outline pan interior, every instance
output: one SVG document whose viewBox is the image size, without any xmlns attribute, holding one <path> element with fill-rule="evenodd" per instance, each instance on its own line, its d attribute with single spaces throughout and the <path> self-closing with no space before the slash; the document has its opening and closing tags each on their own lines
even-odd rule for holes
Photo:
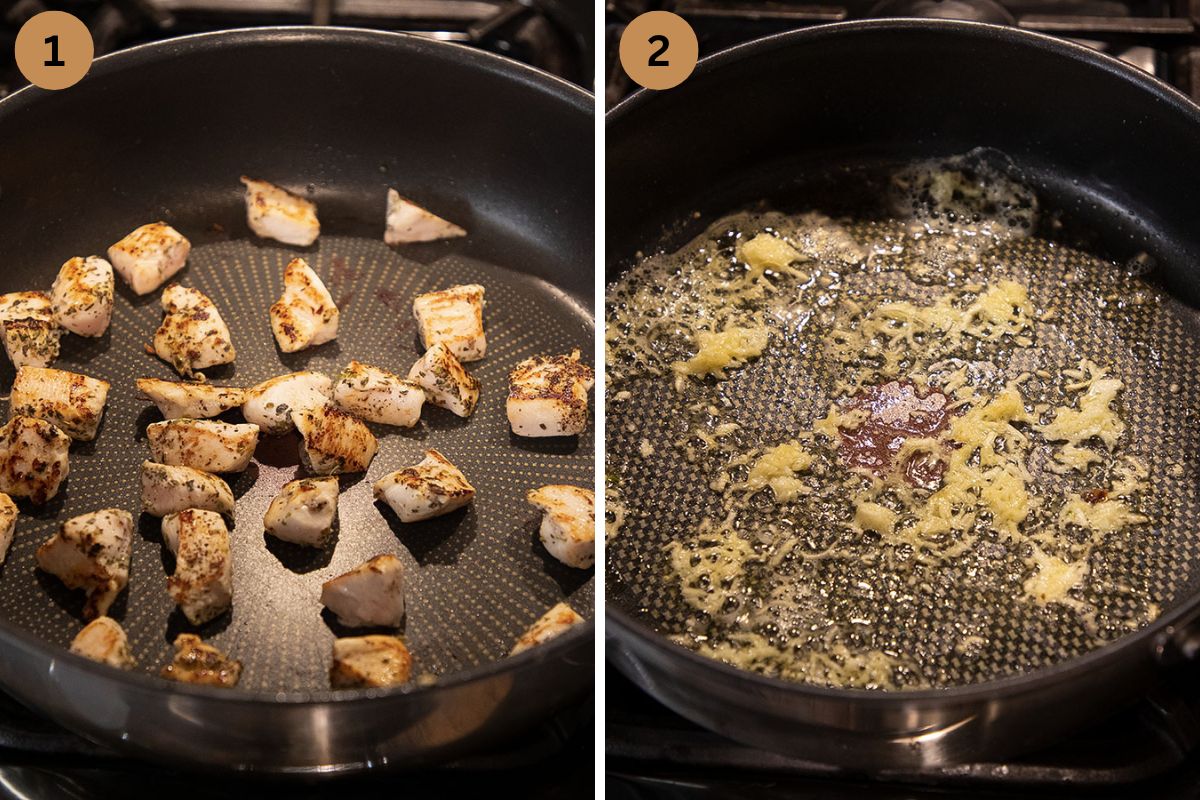
<svg viewBox="0 0 1200 800">
<path fill-rule="evenodd" d="M 1113 258 L 1092 216 L 1064 212 L 1043 196 L 1036 216 L 1023 207 L 1026 190 L 1014 183 L 994 221 L 1027 231 L 1004 230 L 982 249 L 967 235 L 945 250 L 891 202 L 900 166 L 872 164 L 813 178 L 804 192 L 721 219 L 690 241 L 680 238 L 609 285 L 606 317 L 609 354 L 607 469 L 610 533 L 607 549 L 607 600 L 654 630 L 696 650 L 771 674 L 805 682 L 887 689 L 967 685 L 1050 666 L 1087 652 L 1140 627 L 1190 596 L 1195 587 L 1195 405 L 1196 312 L 1162 286 L 1167 269 L 1142 253 Z M 1055 602 L 1031 602 L 1026 598 L 1038 569 L 1030 540 L 998 534 L 988 517 L 965 548 L 922 559 L 920 548 L 883 542 L 879 533 L 856 526 L 848 496 L 861 487 L 853 481 L 821 486 L 849 476 L 829 446 L 803 447 L 816 455 L 809 472 L 794 475 L 807 486 L 790 502 L 776 502 L 786 485 L 730 492 L 768 450 L 803 438 L 836 402 L 854 394 L 849 363 L 830 361 L 831 312 L 847 299 L 869 308 L 900 299 L 922 308 L 958 292 L 968 304 L 980 294 L 970 284 L 994 285 L 1005 278 L 1024 286 L 1037 313 L 1024 343 L 1007 336 L 989 345 L 948 349 L 942 370 L 966 366 L 973 383 L 994 395 L 1024 374 L 1020 389 L 1028 408 L 1076 407 L 1082 389 L 1067 389 L 1084 359 L 1109 368 L 1124 384 L 1115 407 L 1127 427 L 1116 448 L 1088 470 L 1060 473 L 1046 460 L 1047 444 L 1032 447 L 1030 491 L 1045 502 L 1023 525 L 1062 529 L 1056 543 L 1036 543 L 1087 574 Z M 726 314 L 731 308 L 689 304 L 689 274 L 696 264 L 734 264 L 747 240 L 763 231 L 797 235 L 814 209 L 838 218 L 816 231 L 843 237 L 863 251 L 849 256 L 834 243 L 812 261 L 797 263 L 803 276 L 776 275 L 767 299 L 729 298 L 746 306 L 714 328 L 760 318 L 770 338 L 762 356 L 728 372 L 726 380 L 677 376 L 669 366 L 696 354 L 694 330 L 709 313 Z M 1147 519 L 1104 535 L 1096 547 L 1079 548 L 1086 531 L 1058 522 L 1064 498 L 1118 483 L 1121 458 L 1144 464 L 1151 489 L 1131 493 L 1127 506 Z M 647 326 L 625 326 L 629 296 L 645 285 L 656 285 L 663 303 L 688 313 Z M 969 156 L 973 166 L 1036 183 L 992 152 Z M 753 565 L 731 573 L 704 566 L 709 557 Z M 672 554 L 693 567 L 690 593 Z M 631 348 L 629 330 L 646 336 Z"/>
<path fill-rule="evenodd" d="M 592 433 L 569 439 L 523 440 L 510 434 L 505 411 L 508 371 L 530 355 L 589 349 L 594 325 L 587 310 L 541 279 L 456 253 L 454 244 L 421 245 L 398 251 L 373 238 L 327 234 L 303 253 L 255 240 L 240 226 L 233 236 L 217 225 L 199 233 L 187 229 L 194 246 L 187 268 L 174 279 L 211 296 L 227 323 L 238 351 L 236 364 L 205 371 L 217 385 L 247 386 L 291 370 L 312 369 L 335 375 L 353 358 L 404 374 L 422 352 L 410 310 L 414 295 L 462 282 L 486 286 L 487 358 L 466 366 L 483 384 L 478 409 L 468 421 L 428 404 L 414 429 L 371 426 L 381 445 L 367 474 L 342 476 L 336 541 L 323 551 L 293 546 L 264 535 L 261 519 L 282 484 L 300 475 L 297 434 L 262 438 L 248 471 L 228 478 L 237 500 L 233 540 L 234 610 L 196 631 L 206 640 L 245 663 L 238 691 L 270 696 L 283 692 L 320 693 L 327 688 L 332 639 L 364 632 L 341 628 L 319 605 L 320 584 L 375 555 L 392 552 L 405 562 L 407 617 L 401 634 L 414 657 L 414 676 L 445 676 L 504 658 L 518 635 L 551 606 L 564 600 L 590 619 L 593 602 L 591 572 L 566 568 L 547 554 L 536 535 L 541 516 L 525 503 L 525 491 L 549 483 L 593 484 Z M 142 351 L 161 320 L 158 293 L 136 298 L 120 283 L 110 332 L 98 340 L 66 336 L 58 367 L 102 378 L 113 384 L 98 440 L 72 448 L 70 477 L 58 497 L 42 508 L 23 505 L 13 549 L 0 571 L 0 618 L 65 648 L 81 625 L 81 596 L 35 568 L 34 552 L 64 518 L 111 505 L 139 513 L 139 465 L 148 455 L 144 427 L 162 417 L 133 386 L 139 376 L 174 378 L 169 366 Z M 135 537 L 129 586 L 110 613 L 126 628 L 139 670 L 154 673 L 169 660 L 175 635 L 191 628 L 166 593 L 166 576 L 174 565 L 161 542 L 158 519 L 142 514 Z M 427 522 L 406 525 L 372 498 L 371 484 L 386 473 L 420 460 L 425 449 L 437 448 L 462 469 L 479 493 L 471 507 Z M 281 294 L 283 268 L 296 255 L 303 256 L 328 286 L 342 313 L 335 342 L 294 354 L 281 354 L 271 334 L 266 308 Z M 33 288 L 11 274 L 3 283 L 4 291 Z M 13 375 L 9 366 L 0 381 L 10 387 Z"/>
</svg>

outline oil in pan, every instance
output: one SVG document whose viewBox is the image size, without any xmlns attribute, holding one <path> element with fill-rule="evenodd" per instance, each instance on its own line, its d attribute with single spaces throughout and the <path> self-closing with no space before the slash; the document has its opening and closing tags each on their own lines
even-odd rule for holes
<svg viewBox="0 0 1200 800">
<path fill-rule="evenodd" d="M 1196 354 L 1177 303 L 1144 279 L 1140 262 L 1117 265 L 1047 236 L 1052 216 L 995 153 L 979 153 L 897 169 L 888 180 L 886 210 L 849 219 L 755 209 L 722 219 L 680 251 L 647 257 L 608 289 L 606 311 L 608 380 L 607 473 L 609 599 L 689 648 L 748 669 L 800 682 L 891 690 L 971 684 L 1064 661 L 1145 625 L 1175 600 L 1191 551 L 1183 453 L 1194 450 L 1195 433 L 1180 416 L 1192 390 L 1182 379 Z"/>
</svg>

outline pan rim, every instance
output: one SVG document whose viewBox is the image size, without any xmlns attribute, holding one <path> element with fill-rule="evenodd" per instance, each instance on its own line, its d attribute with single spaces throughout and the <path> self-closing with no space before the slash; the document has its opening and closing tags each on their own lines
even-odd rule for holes
<svg viewBox="0 0 1200 800">
<path fill-rule="evenodd" d="M 467 60 L 474 66 L 518 81 L 532 89 L 544 90 L 586 112 L 594 112 L 593 94 L 580 86 L 550 73 L 509 58 L 460 43 L 443 41 L 408 33 L 347 26 L 276 25 L 248 27 L 196 33 L 136 45 L 96 57 L 83 80 L 144 61 L 151 61 L 219 48 L 260 44 L 289 44 L 340 40 L 345 43 L 357 40 L 364 44 L 397 45 L 427 56 Z M 29 84 L 0 99 L 0 119 L 27 104 L 58 93 Z"/>
<path fill-rule="evenodd" d="M 890 691 L 826 686 L 791 681 L 736 667 L 700 654 L 667 638 L 605 598 L 605 637 L 629 652 L 623 640 L 629 638 L 667 658 L 682 658 L 693 668 L 709 673 L 709 679 L 741 680 L 761 690 L 882 708 L 922 701 L 946 706 L 992 700 L 997 697 L 1032 693 L 1122 659 L 1128 651 L 1142 644 L 1150 655 L 1163 649 L 1177 630 L 1194 625 L 1200 617 L 1200 589 L 1146 626 L 1078 656 L 1040 668 L 975 683 L 941 688 Z M 1098 69 L 1145 92 L 1200 124 L 1200 106 L 1174 87 L 1110 55 L 1067 40 L 1014 27 L 972 21 L 901 17 L 829 23 L 776 34 L 745 42 L 700 60 L 692 77 L 704 76 L 750 57 L 805 44 L 810 41 L 852 37 L 864 33 L 916 31 L 966 39 L 1000 39 L 1006 46 L 1031 48 Z M 644 105 L 653 101 L 658 92 L 641 88 L 606 112 L 606 133 Z"/>
<path fill-rule="evenodd" d="M 593 94 L 580 86 L 521 62 L 459 43 L 440 41 L 412 34 L 355 27 L 294 25 L 249 27 L 199 33 L 137 45 L 96 58 L 85 79 L 194 53 L 257 45 L 291 45 L 316 42 L 364 46 L 395 46 L 420 57 L 463 62 L 470 68 L 518 83 L 524 90 L 544 93 L 555 101 L 566 104 L 571 113 L 595 114 Z M 309 691 L 244 691 L 172 682 L 153 674 L 116 669 L 83 657 L 0 618 L 0 646 L 11 646 L 15 642 L 46 655 L 50 671 L 59 659 L 93 678 L 152 693 L 167 692 L 231 705 L 289 707 L 374 703 L 384 699 L 431 694 L 468 685 L 551 661 L 560 661 L 592 642 L 594 661 L 595 617 L 562 635 L 518 655 L 506 655 L 485 664 L 440 676 L 435 683 L 423 686 L 412 683 L 397 687 L 358 689 L 316 689 Z M 29 84 L 0 100 L 0 136 L 6 116 L 18 113 L 30 103 L 42 101 L 56 93 Z M 585 311 L 595 326 L 594 309 L 572 302 Z"/>
</svg>

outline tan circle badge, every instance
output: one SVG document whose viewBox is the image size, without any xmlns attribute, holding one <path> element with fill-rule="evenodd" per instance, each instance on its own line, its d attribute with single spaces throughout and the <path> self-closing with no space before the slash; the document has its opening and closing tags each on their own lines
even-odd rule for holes
<svg viewBox="0 0 1200 800">
<path fill-rule="evenodd" d="M 651 11 L 636 17 L 626 28 L 620 41 L 619 54 L 622 66 L 633 80 L 644 87 L 656 90 L 665 90 L 679 85 L 692 73 L 698 58 L 698 44 L 696 34 L 682 17 L 667 11 Z"/>
<path fill-rule="evenodd" d="M 20 71 L 31 83 L 44 89 L 59 90 L 75 85 L 89 71 L 94 55 L 94 44 L 89 30 L 83 22 L 69 13 L 58 11 L 46 11 L 36 15 L 23 25 L 18 34 L 15 45 L 15 58 Z"/>
</svg>

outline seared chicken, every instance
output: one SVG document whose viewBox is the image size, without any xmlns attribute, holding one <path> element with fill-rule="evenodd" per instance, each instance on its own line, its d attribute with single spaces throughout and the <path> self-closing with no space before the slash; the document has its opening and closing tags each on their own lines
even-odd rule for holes
<svg viewBox="0 0 1200 800">
<path fill-rule="evenodd" d="M 256 424 L 267 434 L 283 434 L 295 427 L 292 417 L 292 412 L 326 405 L 332 396 L 332 382 L 326 375 L 312 371 L 299 371 L 269 379 L 246 391 L 242 412 L 247 421 Z"/>
<path fill-rule="evenodd" d="M 292 259 L 285 269 L 283 296 L 269 308 L 271 326 L 280 349 L 284 352 L 294 352 L 325 343 L 336 338 L 339 324 L 339 312 L 332 297 L 321 280 L 302 258 Z"/>
<path fill-rule="evenodd" d="M 507 402 L 507 415 L 513 432 L 520 436 L 541 437 L 578 435 L 588 428 L 588 390 L 593 386 L 594 377 L 592 369 L 580 363 L 580 353 L 577 348 L 568 356 L 539 356 L 526 359 L 519 363 L 510 374 L 510 390 Z"/>
<path fill-rule="evenodd" d="M 51 422 L 75 440 L 90 441 L 95 438 L 105 407 L 109 386 L 107 381 L 57 369 L 26 366 L 18 369 L 12 388 L 10 403 L 10 416 L 26 416 L 39 418 Z"/>
<path fill-rule="evenodd" d="M 146 432 L 153 459 L 157 462 L 173 466 L 185 466 L 208 472 L 240 472 L 246 469 L 254 453 L 259 433 L 259 426 L 251 424 L 232 424 L 211 420 L 176 419 L 153 423 L 147 426 Z"/>
<path fill-rule="evenodd" d="M 18 512 L 17 506 L 7 494 L 0 493 L 0 566 L 4 563 L 8 551 L 13 540 Z"/>
<path fill-rule="evenodd" d="M 350 627 L 386 626 L 399 627 L 405 614 L 403 563 L 396 556 L 385 554 L 373 558 L 350 571 L 322 584 L 321 603 L 335 614 L 340 624 Z"/>
<path fill-rule="evenodd" d="M 396 637 L 379 635 L 335 639 L 333 647 L 333 661 L 330 672 L 331 688 L 359 688 L 396 686 L 406 683 L 411 675 L 412 659 L 402 640 Z"/>
<path fill-rule="evenodd" d="M 137 295 L 144 295 L 156 290 L 184 267 L 191 248 L 190 242 L 175 229 L 163 222 L 156 222 L 139 227 L 108 249 L 108 258 L 115 270 Z"/>
<path fill-rule="evenodd" d="M 422 387 L 386 370 L 356 361 L 351 361 L 339 376 L 333 390 L 333 399 L 338 407 L 370 422 L 410 428 L 417 423 L 426 397 Z"/>
<path fill-rule="evenodd" d="M 416 522 L 449 513 L 470 503 L 474 498 L 475 490 L 467 481 L 462 472 L 436 450 L 425 451 L 425 458 L 417 465 L 398 470 L 376 481 L 372 487 L 376 500 L 382 500 L 392 508 L 403 522 Z"/>
<path fill-rule="evenodd" d="M 516 655 L 535 646 L 539 645 L 564 633 L 573 626 L 581 623 L 585 620 L 565 603 L 558 603 L 532 625 L 517 641 L 511 651 L 510 655 Z"/>
<path fill-rule="evenodd" d="M 424 346 L 428 348 L 437 343 L 442 343 L 462 362 L 481 360 L 486 355 L 486 343 L 483 324 L 484 286 L 474 285 L 456 286 L 443 290 L 420 295 L 414 299 L 413 308 Z"/>
<path fill-rule="evenodd" d="M 217 476 L 185 466 L 171 466 L 150 461 L 144 461 L 141 468 L 142 510 L 154 516 L 162 517 L 191 508 L 211 511 L 232 516 L 235 508 L 234 497 L 227 483 Z"/>
<path fill-rule="evenodd" d="M 34 504 L 43 504 L 55 496 L 69 472 L 68 456 L 71 439 L 51 422 L 31 417 L 17 416 L 0 429 L 0 492 L 19 497 L 28 497 Z"/>
<path fill-rule="evenodd" d="M 15 292 L 0 295 L 0 316 L 5 350 L 14 366 L 48 366 L 58 357 L 62 330 L 53 317 L 52 301 L 45 292 Z"/>
<path fill-rule="evenodd" d="M 186 683 L 231 688 L 237 685 L 242 669 L 241 662 L 229 657 L 216 648 L 206 644 L 197 635 L 185 633 L 176 637 L 174 644 L 176 650 L 173 661 L 161 669 L 160 676 L 166 679 Z"/>
<path fill-rule="evenodd" d="M 465 371 L 462 365 L 446 345 L 437 343 L 427 349 L 425 353 L 411 368 L 408 377 L 423 388 L 428 402 L 448 410 L 461 417 L 469 417 L 473 412 L 480 397 L 480 382 Z"/>
<path fill-rule="evenodd" d="M 176 570 L 168 579 L 168 591 L 192 625 L 201 625 L 219 616 L 230 608 L 232 603 L 232 563 L 229 535 L 224 519 L 218 512 L 195 509 L 187 509 L 165 516 L 162 521 L 162 535 L 167 546 L 176 556 Z"/>
<path fill-rule="evenodd" d="M 293 412 L 293 420 L 303 439 L 300 448 L 300 457 L 307 468 L 317 475 L 328 475 L 366 471 L 378 448 L 378 441 L 362 421 L 330 405 L 326 405 Z"/>
<path fill-rule="evenodd" d="M 136 382 L 139 390 L 157 406 L 165 419 L 187 418 L 198 419 L 214 417 L 245 402 L 246 390 L 230 387 L 220 387 L 205 383 L 181 382 L 169 381 L 153 378 L 139 378 Z"/>
<path fill-rule="evenodd" d="M 544 513 L 540 531 L 541 541 L 551 555 L 568 566 L 585 569 L 594 565 L 595 511 L 594 491 L 570 485 L 549 485 L 527 492 L 527 501 Z"/>
<path fill-rule="evenodd" d="M 466 230 L 432 213 L 403 197 L 394 189 L 389 188 L 387 194 L 386 226 L 384 240 L 389 245 L 423 242 L 466 236 Z"/>
<path fill-rule="evenodd" d="M 64 522 L 56 533 L 40 546 L 35 555 L 39 568 L 58 577 L 68 588 L 85 590 L 87 598 L 83 611 L 85 618 L 90 620 L 105 615 L 116 598 L 127 585 L 132 550 L 133 518 L 128 511 L 110 508 L 77 516 Z"/>
<path fill-rule="evenodd" d="M 182 375 L 190 377 L 198 370 L 235 361 L 236 353 L 228 328 L 214 304 L 207 296 L 195 289 L 173 284 L 164 290 L 161 301 L 165 316 L 154 337 L 154 349 L 157 356 L 170 364 Z"/>
<path fill-rule="evenodd" d="M 287 483 L 272 501 L 264 517 L 264 527 L 266 532 L 282 540 L 297 544 L 320 548 L 325 546 L 331 535 L 337 512 L 337 503 L 339 483 L 336 477 L 298 479 Z"/>
<path fill-rule="evenodd" d="M 63 265 L 51 288 L 51 302 L 54 319 L 63 328 L 78 335 L 89 337 L 100 337 L 108 329 L 112 316 L 114 297 L 114 278 L 112 265 L 104 259 L 97 256 L 71 258 Z"/>
<path fill-rule="evenodd" d="M 294 246 L 309 246 L 318 238 L 320 230 L 315 204 L 272 184 L 242 176 L 241 181 L 246 187 L 245 197 L 248 225 L 257 236 L 272 239 Z"/>
<path fill-rule="evenodd" d="M 115 620 L 106 616 L 100 616 L 87 624 L 75 637 L 70 647 L 71 652 L 110 666 L 122 669 L 131 669 L 137 665 L 130 652 L 125 632 Z"/>
</svg>

